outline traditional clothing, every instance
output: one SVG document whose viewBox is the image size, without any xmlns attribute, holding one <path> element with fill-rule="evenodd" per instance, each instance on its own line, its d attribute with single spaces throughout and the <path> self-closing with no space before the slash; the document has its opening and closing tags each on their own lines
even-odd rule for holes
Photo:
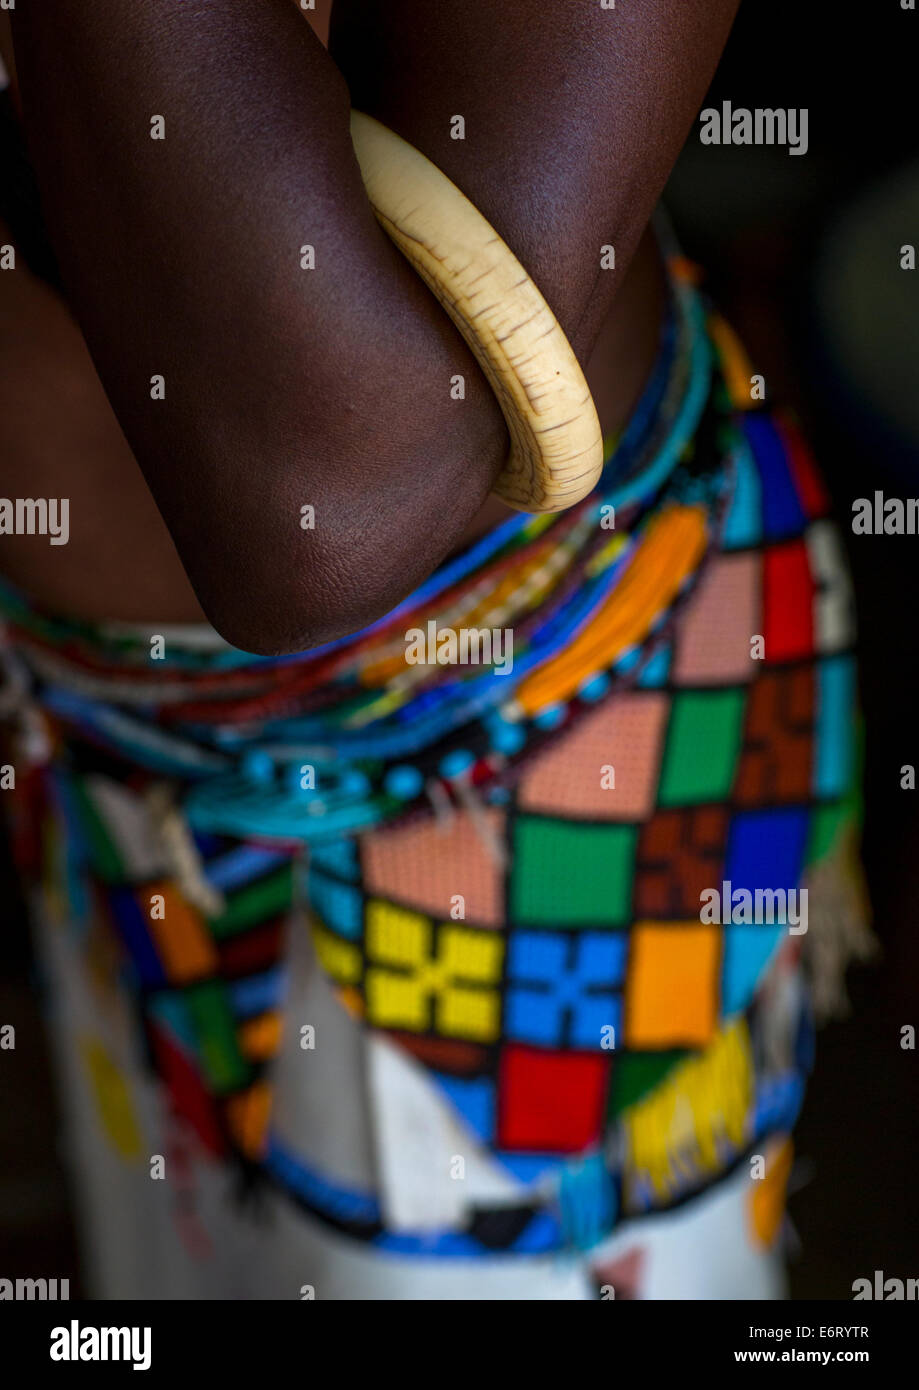
<svg viewBox="0 0 919 1390">
<path fill-rule="evenodd" d="M 780 1292 L 778 1241 L 794 1126 L 812 1053 L 812 990 L 831 1007 L 847 957 L 866 949 L 857 863 L 856 687 L 849 583 L 822 482 L 793 421 L 750 400 L 750 369 L 727 326 L 709 313 L 683 263 L 673 260 L 671 304 L 654 373 L 592 496 L 562 516 L 515 517 L 450 559 L 399 608 L 365 632 L 293 658 L 248 658 L 205 629 L 90 627 L 41 614 L 6 588 L 8 704 L 18 708 L 15 843 L 35 906 L 83 1216 L 91 1291 L 106 1297 L 591 1297 L 768 1297 Z M 406 662 L 409 630 L 447 634 L 511 632 L 514 661 L 489 666 Z M 806 932 L 777 912 L 770 921 L 705 920 L 705 893 L 807 891 Z"/>
</svg>

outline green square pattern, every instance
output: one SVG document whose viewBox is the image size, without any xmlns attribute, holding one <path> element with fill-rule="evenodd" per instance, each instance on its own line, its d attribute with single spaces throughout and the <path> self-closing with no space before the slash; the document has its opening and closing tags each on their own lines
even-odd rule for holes
<svg viewBox="0 0 919 1390">
<path fill-rule="evenodd" d="M 805 866 L 809 867 L 818 862 L 834 850 L 839 833 L 851 816 L 850 808 L 842 801 L 830 805 L 816 808 L 812 814 L 805 857 Z"/>
<path fill-rule="evenodd" d="M 189 1011 L 198 1042 L 200 1058 L 206 1076 L 217 1094 L 224 1094 L 245 1084 L 249 1079 L 249 1068 L 239 1050 L 234 1021 L 223 984 L 215 981 L 206 981 L 185 991 L 183 999 Z"/>
<path fill-rule="evenodd" d="M 626 1053 L 615 1061 L 609 1108 L 610 1117 L 617 1116 L 640 1100 L 659 1085 L 678 1064 L 690 1054 L 684 1050 L 668 1050 L 660 1052 Z"/>
<path fill-rule="evenodd" d="M 621 926 L 630 920 L 637 827 L 629 825 L 593 825 L 522 816 L 515 821 L 513 864 L 510 895 L 511 919 L 515 925 L 563 928 L 586 925 Z"/>
<path fill-rule="evenodd" d="M 672 706 L 658 797 L 660 806 L 676 806 L 723 800 L 730 795 L 741 741 L 745 696 L 741 689 L 709 692 L 688 691 L 676 694 Z"/>
<path fill-rule="evenodd" d="M 809 867 L 831 854 L 838 852 L 842 836 L 854 832 L 857 836 L 861 827 L 860 804 L 860 791 L 856 787 L 845 799 L 816 807 L 812 814 L 805 856 L 805 868 Z"/>
</svg>

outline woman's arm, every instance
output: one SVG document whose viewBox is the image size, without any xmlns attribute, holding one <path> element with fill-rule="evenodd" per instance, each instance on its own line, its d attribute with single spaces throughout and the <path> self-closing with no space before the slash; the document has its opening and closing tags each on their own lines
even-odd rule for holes
<svg viewBox="0 0 919 1390">
<path fill-rule="evenodd" d="M 449 320 L 376 223 L 366 199 L 350 141 L 348 91 L 333 61 L 286 0 L 46 0 L 16 7 L 14 33 L 26 122 L 52 236 L 72 302 L 105 387 L 207 614 L 229 640 L 249 650 L 296 650 L 358 626 L 386 610 L 437 563 L 487 493 L 505 449 L 502 418 L 473 360 Z M 467 376 L 467 401 L 450 401 L 449 378 L 457 371 Z M 300 269 L 301 245 L 315 247 L 315 270 Z M 151 376 L 165 377 L 165 400 L 151 400 Z M 301 506 L 315 507 L 315 530 L 301 529 Z M 165 140 L 150 139 L 153 117 L 165 118 Z"/>
<path fill-rule="evenodd" d="M 72 302 L 109 395 L 207 614 L 230 641 L 254 651 L 295 650 L 354 629 L 391 607 L 448 553 L 490 488 L 508 445 L 501 415 L 473 359 L 447 317 L 377 226 L 363 192 L 348 133 L 349 91 L 339 69 L 286 0 L 45 0 L 16 7 L 14 33 L 27 126 L 53 239 Z M 596 0 L 546 7 L 541 0 L 487 0 L 432 6 L 419 0 L 348 0 L 334 19 L 333 46 L 358 104 L 381 116 L 435 160 L 491 218 L 533 275 L 584 358 L 708 80 L 735 0 L 650 1 L 605 12 Z M 616 244 L 619 271 L 603 279 L 598 256 L 605 241 Z M 466 400 L 452 401 L 449 381 L 458 372 L 466 378 Z M 466 118 L 466 142 L 450 140 L 450 117 Z M 315 247 L 315 270 L 300 269 L 300 247 Z M 315 530 L 300 528 L 302 505 L 315 507 Z M 151 399 L 151 377 L 165 377 L 165 400 Z M 156 116 L 165 118 L 165 140 L 150 139 Z"/>
<path fill-rule="evenodd" d="M 708 86 L 740 0 L 616 0 L 615 8 L 604 10 L 596 0 L 334 0 L 330 50 L 348 82 L 353 105 L 377 117 L 427 154 L 468 196 L 512 248 L 547 299 L 583 363 L 606 316 Z M 616 273 L 600 270 L 600 250 L 606 243 L 615 246 Z M 452 121 L 463 117 L 465 138 L 453 138 Z"/>
</svg>

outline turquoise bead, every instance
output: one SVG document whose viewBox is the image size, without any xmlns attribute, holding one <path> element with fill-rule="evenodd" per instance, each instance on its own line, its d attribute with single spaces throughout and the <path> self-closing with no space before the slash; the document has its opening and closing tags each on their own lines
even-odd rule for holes
<svg viewBox="0 0 919 1390">
<path fill-rule="evenodd" d="M 452 779 L 461 776 L 473 766 L 476 760 L 474 755 L 467 750 L 457 749 L 446 755 L 439 764 L 439 772 L 443 778 Z"/>
<path fill-rule="evenodd" d="M 418 769 L 410 765 L 402 765 L 391 768 L 384 777 L 384 788 L 387 793 L 399 800 L 409 800 L 419 795 L 423 788 L 423 777 Z"/>
<path fill-rule="evenodd" d="M 275 772 L 275 765 L 273 759 L 266 752 L 255 750 L 244 755 L 241 766 L 244 775 L 253 782 L 263 785 L 273 783 Z"/>
<path fill-rule="evenodd" d="M 602 672 L 587 680 L 581 687 L 578 692 L 582 699 L 592 702 L 601 699 L 609 690 L 611 682 L 607 673 Z"/>
<path fill-rule="evenodd" d="M 562 704 L 552 704 L 537 713 L 533 721 L 540 729 L 554 729 L 563 721 L 566 711 L 566 706 Z"/>
<path fill-rule="evenodd" d="M 522 724 L 510 722 L 496 717 L 489 725 L 489 734 L 491 743 L 494 750 L 507 756 L 513 756 L 523 747 L 526 737 L 524 728 Z"/>
</svg>

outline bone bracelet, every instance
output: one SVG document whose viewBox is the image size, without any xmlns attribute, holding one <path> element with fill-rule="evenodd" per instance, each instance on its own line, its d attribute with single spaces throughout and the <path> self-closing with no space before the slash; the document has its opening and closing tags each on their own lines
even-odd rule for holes
<svg viewBox="0 0 919 1390">
<path fill-rule="evenodd" d="M 493 489 L 507 504 L 527 512 L 557 512 L 576 504 L 594 488 L 603 467 L 603 440 L 596 409 L 581 367 L 551 309 L 517 258 L 461 190 L 417 149 L 367 114 L 351 111 L 351 134 L 367 195 L 379 222 L 442 304 L 474 354 L 498 399 L 510 434 L 512 448 Z"/>
</svg>

